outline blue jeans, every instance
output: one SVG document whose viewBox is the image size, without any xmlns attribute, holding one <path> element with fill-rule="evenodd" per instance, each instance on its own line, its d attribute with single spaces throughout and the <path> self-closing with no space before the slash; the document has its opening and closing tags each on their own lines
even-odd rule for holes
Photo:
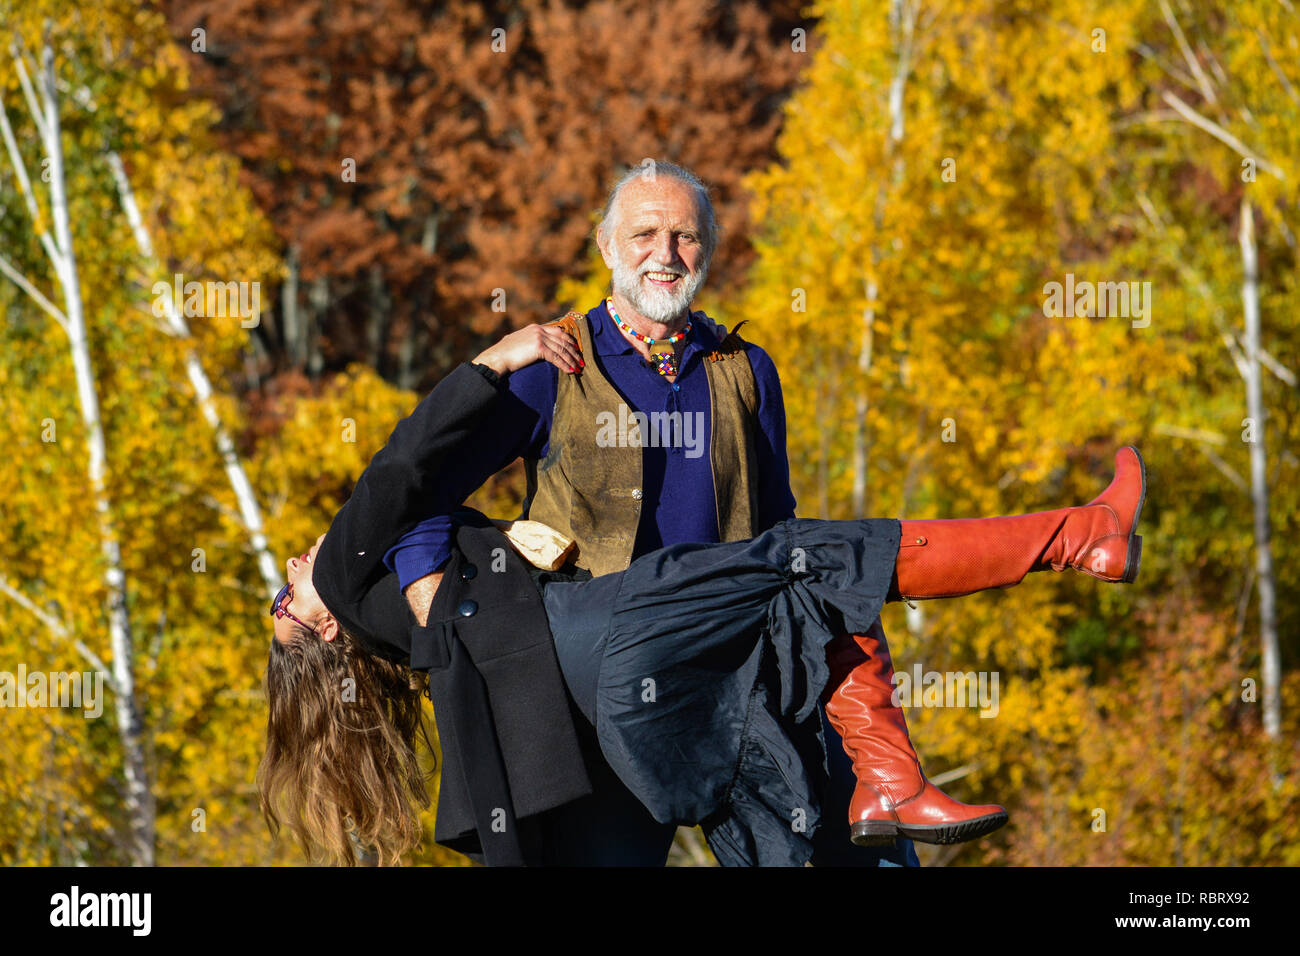
<svg viewBox="0 0 1300 956">
<path fill-rule="evenodd" d="M 824 708 L 819 708 L 827 748 L 830 785 L 822 813 L 822 823 L 814 837 L 815 850 L 812 862 L 814 866 L 879 866 L 916 867 L 920 865 L 911 839 L 898 839 L 893 846 L 875 847 L 860 847 L 851 843 L 848 819 L 849 803 L 856 785 L 851 762 L 843 747 L 841 738 L 827 720 Z"/>
<path fill-rule="evenodd" d="M 592 794 L 542 815 L 544 864 L 555 866 L 626 866 L 657 867 L 665 865 L 678 827 L 657 822 L 606 764 L 590 726 L 579 721 L 578 731 L 593 789 Z M 819 829 L 814 836 L 813 866 L 866 867 L 920 866 L 911 840 L 902 839 L 888 847 L 857 847 L 849 839 L 848 805 L 856 783 L 849 759 L 835 730 L 829 725 L 822 710 L 822 723 L 828 749 L 830 785 Z"/>
</svg>

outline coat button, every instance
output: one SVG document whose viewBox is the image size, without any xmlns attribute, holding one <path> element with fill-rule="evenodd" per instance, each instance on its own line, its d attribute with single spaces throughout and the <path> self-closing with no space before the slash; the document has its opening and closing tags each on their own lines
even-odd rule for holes
<svg viewBox="0 0 1300 956">
<path fill-rule="evenodd" d="M 643 493 L 641 489 L 637 488 L 632 490 L 631 497 L 635 500 L 640 501 L 643 497 Z"/>
<path fill-rule="evenodd" d="M 469 600 L 465 600 L 460 603 L 457 608 L 458 612 L 461 616 L 468 617 L 473 616 L 478 609 L 477 601 Z"/>
<path fill-rule="evenodd" d="M 471 564 L 467 564 L 460 570 L 462 580 L 471 580 L 475 578 L 477 574 L 477 569 L 475 565 Z"/>
</svg>

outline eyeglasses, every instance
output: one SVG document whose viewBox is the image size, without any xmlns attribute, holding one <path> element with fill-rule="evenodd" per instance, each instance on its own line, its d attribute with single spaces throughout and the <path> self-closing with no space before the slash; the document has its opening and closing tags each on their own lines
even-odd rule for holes
<svg viewBox="0 0 1300 956">
<path fill-rule="evenodd" d="M 308 624 L 288 611 L 285 605 L 292 600 L 292 583 L 286 583 L 277 594 L 270 607 L 270 614 L 277 619 L 287 617 L 313 633 L 317 633 L 316 628 Z"/>
</svg>

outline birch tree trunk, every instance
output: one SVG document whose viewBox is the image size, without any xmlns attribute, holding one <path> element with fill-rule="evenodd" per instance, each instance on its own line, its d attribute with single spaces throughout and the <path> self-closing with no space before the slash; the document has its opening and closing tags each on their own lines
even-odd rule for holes
<svg viewBox="0 0 1300 956">
<path fill-rule="evenodd" d="M 1242 295 L 1245 332 L 1244 351 L 1248 417 L 1253 428 L 1249 443 L 1250 481 L 1256 556 L 1256 577 L 1259 596 L 1260 633 L 1262 664 L 1262 691 L 1263 724 L 1266 735 L 1277 740 L 1281 730 L 1280 663 L 1277 629 L 1275 582 L 1271 549 L 1271 528 L 1266 467 L 1265 423 L 1266 413 L 1262 398 L 1260 348 L 1260 327 L 1257 250 L 1251 203 L 1242 199 L 1239 235 L 1243 270 Z"/>
<path fill-rule="evenodd" d="M 309 287 L 309 298 L 311 306 L 306 325 L 305 347 L 306 351 L 306 370 L 309 377 L 315 379 L 319 377 L 324 363 L 320 348 L 321 333 L 324 326 L 324 318 L 330 303 L 330 290 L 328 277 L 323 274 L 314 279 Z"/>
<path fill-rule="evenodd" d="M 368 275 L 368 288 L 366 338 L 367 355 L 370 366 L 382 375 L 383 369 L 384 349 L 391 307 L 382 270 L 378 263 L 371 265 Z"/>
<path fill-rule="evenodd" d="M 283 576 L 270 552 L 256 495 L 239 458 L 233 442 L 218 414 L 210 381 L 193 346 L 191 332 L 177 304 L 169 294 L 163 297 L 165 319 L 170 334 L 191 344 L 185 359 L 186 373 L 204 418 L 213 431 L 226 474 L 236 498 L 242 522 L 247 531 L 267 592 L 268 600 L 274 598 L 282 583 Z M 154 249 L 120 156 L 114 151 L 109 151 L 107 159 L 119 193 L 119 197 L 141 254 L 148 264 L 157 265 Z"/>
<path fill-rule="evenodd" d="M 870 442 L 866 418 L 869 408 L 866 378 L 872 367 L 875 325 L 879 299 L 878 267 L 881 260 L 880 247 L 888 185 L 883 184 L 878 188 L 874 211 L 875 238 L 871 248 L 871 273 L 864 278 L 865 303 L 860 330 L 857 366 L 860 384 L 855 403 L 855 427 L 852 451 L 853 483 L 853 510 L 858 517 L 867 517 L 867 472 Z M 897 65 L 890 86 L 888 102 L 890 125 L 884 151 L 886 161 L 893 160 L 892 176 L 894 185 L 901 180 L 904 170 L 897 149 L 903 138 L 905 129 L 904 98 L 907 79 L 910 74 L 916 11 L 915 4 L 900 0 L 891 0 L 889 22 L 898 53 Z"/>
<path fill-rule="evenodd" d="M 281 291 L 283 320 L 282 325 L 283 347 L 290 364 L 295 368 L 304 369 L 306 362 L 305 336 L 302 329 L 302 317 L 298 300 L 298 291 L 300 267 L 297 246 L 290 244 L 287 256 L 287 276 Z"/>
<path fill-rule="evenodd" d="M 45 45 L 37 75 L 41 104 L 31 103 L 34 123 L 40 133 L 49 170 L 51 217 L 54 229 L 53 269 L 63 292 L 65 317 L 81 415 L 88 446 L 88 474 L 104 565 L 108 601 L 107 612 L 111 650 L 115 716 L 121 745 L 125 783 L 123 799 L 128 825 L 128 855 L 133 865 L 154 865 L 155 805 L 148 781 L 143 740 L 143 722 L 134 685 L 132 630 L 127 608 L 127 584 L 109 499 L 105 442 L 92 367 L 76 259 L 72 244 L 52 47 Z M 25 77 L 21 51 L 15 54 L 21 76 Z"/>
</svg>

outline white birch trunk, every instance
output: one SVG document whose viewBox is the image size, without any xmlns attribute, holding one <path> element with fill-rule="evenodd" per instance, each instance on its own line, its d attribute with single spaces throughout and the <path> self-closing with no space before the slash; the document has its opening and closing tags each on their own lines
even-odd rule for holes
<svg viewBox="0 0 1300 956">
<path fill-rule="evenodd" d="M 270 599 L 274 597 L 283 582 L 283 575 L 269 549 L 260 508 L 253 488 L 228 432 L 220 419 L 214 399 L 211 383 L 192 344 L 192 337 L 188 324 L 171 295 L 163 296 L 165 318 L 171 335 L 191 343 L 185 358 L 186 372 L 204 418 L 213 431 L 226 475 L 237 500 L 240 516 L 248 535 Z M 151 265 L 155 264 L 155 253 L 120 156 L 110 150 L 107 159 L 119 192 L 119 196 L 141 255 Z"/>
<path fill-rule="evenodd" d="M 287 267 L 288 273 L 282 289 L 282 333 L 285 352 L 291 364 L 296 368 L 302 368 L 306 361 L 306 351 L 303 345 L 304 336 L 301 330 L 301 314 L 298 301 L 298 288 L 299 266 L 297 248 L 291 244 L 287 256 Z"/>
<path fill-rule="evenodd" d="M 889 186 L 881 185 L 878 190 L 874 213 L 875 240 L 871 248 L 871 274 L 864 278 L 865 303 L 860 329 L 857 365 L 860 383 L 855 403 L 855 427 L 852 451 L 853 485 L 853 510 L 857 517 L 867 517 L 867 473 L 870 442 L 866 419 L 869 409 L 866 379 L 872 368 L 875 324 L 879 300 L 879 287 L 876 271 L 881 259 L 880 247 L 885 201 Z M 891 0 L 889 22 L 898 52 L 897 64 L 890 86 L 888 102 L 890 126 L 885 145 L 884 158 L 893 161 L 892 176 L 895 184 L 901 180 L 904 170 L 897 149 L 903 138 L 905 127 L 904 98 L 907 79 L 910 73 L 916 10 L 914 5 L 903 0 Z"/>
<path fill-rule="evenodd" d="M 1245 331 L 1244 352 L 1248 416 L 1254 428 L 1249 445 L 1251 495 L 1256 555 L 1256 577 L 1259 596 L 1260 633 L 1262 664 L 1262 687 L 1263 725 L 1266 735 L 1277 740 L 1281 730 L 1280 662 L 1277 629 L 1275 582 L 1271 549 L 1271 528 L 1266 467 L 1265 425 L 1266 413 L 1262 398 L 1260 348 L 1260 325 L 1257 250 L 1253 220 L 1253 209 L 1249 202 L 1243 199 L 1239 234 L 1243 271 L 1242 294 Z"/>
<path fill-rule="evenodd" d="M 115 719 L 121 744 L 125 785 L 123 796 L 130 831 L 128 850 L 133 865 L 151 866 L 154 862 L 155 806 L 147 777 L 143 740 L 143 723 L 134 687 L 132 630 L 127 608 L 126 579 L 108 494 L 106 451 L 69 220 L 52 48 L 43 48 L 39 84 L 44 114 L 42 136 L 50 173 L 51 212 L 57 256 L 53 265 L 63 291 L 68 333 L 83 424 L 87 435 L 91 492 L 104 561 L 108 601 L 107 611 L 112 657 Z"/>
</svg>

